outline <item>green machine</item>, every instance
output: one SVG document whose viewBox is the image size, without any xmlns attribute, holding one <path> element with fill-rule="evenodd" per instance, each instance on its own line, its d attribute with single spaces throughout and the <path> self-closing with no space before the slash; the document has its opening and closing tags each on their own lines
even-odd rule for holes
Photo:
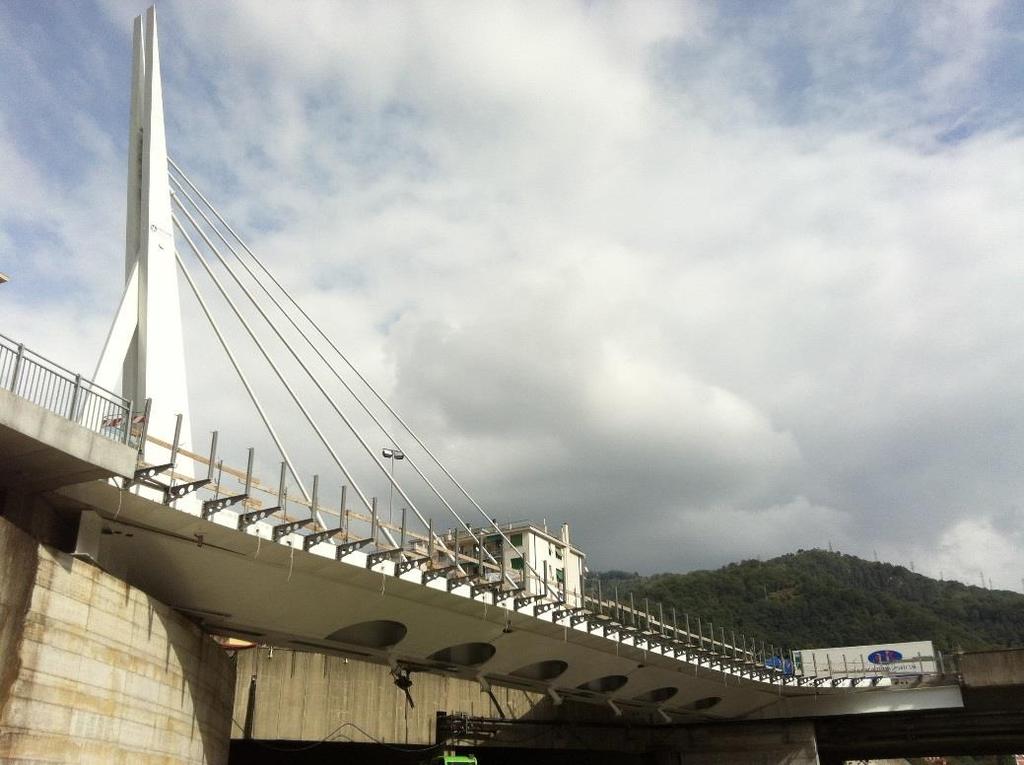
<svg viewBox="0 0 1024 765">
<path fill-rule="evenodd" d="M 442 754 L 437 755 L 429 761 L 429 765 L 478 765 L 477 758 L 473 754 L 463 755 L 457 754 L 453 751 L 446 751 Z"/>
</svg>

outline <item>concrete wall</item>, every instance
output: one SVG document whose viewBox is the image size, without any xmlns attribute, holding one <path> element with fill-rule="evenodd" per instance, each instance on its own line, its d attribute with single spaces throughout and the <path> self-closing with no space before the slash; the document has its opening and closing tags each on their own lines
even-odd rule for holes
<svg viewBox="0 0 1024 765">
<path fill-rule="evenodd" d="M 407 710 L 402 692 L 394 686 L 387 667 L 327 655 L 283 649 L 252 648 L 238 654 L 233 738 L 241 739 L 247 719 L 251 720 L 252 738 L 265 740 L 344 741 L 367 742 L 375 739 L 394 744 L 432 745 L 436 710 L 464 712 L 472 716 L 498 717 L 492 703 L 475 682 L 414 672 L 412 693 L 417 707 Z M 814 726 L 806 722 L 749 722 L 683 726 L 651 725 L 635 718 L 632 726 L 603 707 L 566 703 L 556 708 L 544 695 L 496 687 L 492 689 L 507 716 L 524 721 L 481 739 L 462 739 L 456 743 L 480 752 L 482 760 L 487 762 L 487 747 L 528 747 L 532 749 L 565 751 L 566 761 L 585 760 L 588 752 L 623 752 L 623 763 L 642 752 L 650 763 L 706 765 L 819 765 Z"/>
<path fill-rule="evenodd" d="M 1012 685 L 1024 685 L 1024 649 L 1007 649 L 967 653 L 959 655 L 959 665 L 964 685 L 971 687 L 992 687 Z"/>
<path fill-rule="evenodd" d="M 321 654 L 280 649 L 254 648 L 240 652 L 237 658 L 237 675 L 232 736 L 240 739 L 246 721 L 251 679 L 255 676 L 255 702 L 251 719 L 253 739 L 321 740 L 333 734 L 336 740 L 364 742 L 379 740 L 391 743 L 432 744 L 436 710 L 459 711 L 478 716 L 498 716 L 493 704 L 477 683 L 427 673 L 413 673 L 412 694 L 416 707 L 408 709 L 404 694 L 394 684 L 388 667 Z M 507 715 L 517 717 L 526 715 L 542 697 L 535 693 L 496 687 L 492 690 Z M 344 723 L 355 723 L 361 730 Z"/>
<path fill-rule="evenodd" d="M 227 762 L 234 669 L 230 658 L 190 621 L 136 589 L 85 562 L 40 545 L 4 518 L 0 522 L 0 763 L 78 763 L 150 765 Z"/>
</svg>

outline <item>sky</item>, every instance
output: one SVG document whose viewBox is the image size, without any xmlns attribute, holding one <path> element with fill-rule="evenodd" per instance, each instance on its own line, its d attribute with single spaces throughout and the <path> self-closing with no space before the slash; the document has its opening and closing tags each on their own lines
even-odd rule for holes
<svg viewBox="0 0 1024 765">
<path fill-rule="evenodd" d="M 931 576 L 1021 591 L 1024 547 L 1024 266 L 1022 262 L 1024 9 L 1018 2 L 462 2 L 167 2 L 158 5 L 169 153 L 494 518 L 568 523 L 592 570 L 685 571 L 817 547 L 900 563 Z M 73 369 L 93 370 L 123 286 L 124 208 L 132 19 L 145 2 L 5 0 L 0 8 L 0 268 L 12 281 L 0 287 L 0 331 Z M 243 465 L 245 447 L 258 443 L 260 468 L 273 475 L 274 456 L 213 336 L 182 292 L 195 449 L 219 428 L 225 458 Z M 337 471 L 236 328 L 231 335 L 302 465 L 335 487 Z M 359 463 L 355 441 L 327 411 L 322 419 L 341 453 Z M 366 490 L 385 497 L 387 483 L 364 458 Z M 410 483 L 411 496 L 426 508 L 433 499 Z"/>
</svg>

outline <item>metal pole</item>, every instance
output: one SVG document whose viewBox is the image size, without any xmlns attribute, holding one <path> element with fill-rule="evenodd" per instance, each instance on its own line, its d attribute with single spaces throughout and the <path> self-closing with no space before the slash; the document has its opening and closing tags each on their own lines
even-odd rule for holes
<svg viewBox="0 0 1024 765">
<path fill-rule="evenodd" d="M 394 464 L 395 460 L 393 450 L 390 457 L 389 476 L 389 523 L 392 523 L 392 509 L 393 503 L 394 481 Z"/>
<path fill-rule="evenodd" d="M 176 463 L 179 447 L 180 436 L 182 424 L 182 414 L 176 414 L 176 422 L 172 446 L 170 454 L 170 461 L 173 466 Z"/>
<path fill-rule="evenodd" d="M 134 417 L 134 402 L 130 400 L 127 403 L 127 409 L 125 417 L 125 424 L 123 430 L 123 437 L 122 442 L 127 445 L 129 442 L 133 417 Z"/>
<path fill-rule="evenodd" d="M 378 543 L 377 541 L 379 524 L 377 505 L 377 497 L 371 497 L 371 540 L 376 547 Z"/>
<path fill-rule="evenodd" d="M 344 531 L 344 537 L 347 541 L 349 534 L 349 516 L 346 504 L 347 496 L 347 485 L 342 484 L 340 495 L 340 504 L 339 519 Z"/>
<path fill-rule="evenodd" d="M 250 495 L 251 491 L 254 456 L 254 448 L 250 447 L 248 450 L 247 469 L 246 473 L 245 492 L 244 492 L 247 497 Z"/>
<path fill-rule="evenodd" d="M 82 388 L 81 382 L 82 380 L 81 374 L 75 374 L 74 385 L 68 418 L 76 422 L 78 421 L 77 412 L 78 404 Z"/>
<path fill-rule="evenodd" d="M 311 517 L 315 522 L 318 517 L 318 491 L 319 477 L 316 473 L 313 478 L 312 491 L 312 496 L 310 508 L 311 512 Z"/>
<path fill-rule="evenodd" d="M 208 467 L 208 474 L 207 479 L 211 482 L 213 481 L 216 459 L 218 435 L 218 431 L 214 430 L 212 433 L 209 462 Z"/>
<path fill-rule="evenodd" d="M 11 382 L 9 387 L 11 391 L 16 393 L 18 384 L 20 380 L 20 373 L 24 355 L 25 348 L 24 345 L 19 343 L 16 354 L 12 372 Z"/>
</svg>

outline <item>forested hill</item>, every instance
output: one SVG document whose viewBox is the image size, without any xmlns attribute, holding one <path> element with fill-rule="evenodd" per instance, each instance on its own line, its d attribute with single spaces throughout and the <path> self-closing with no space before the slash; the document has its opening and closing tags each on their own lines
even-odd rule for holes
<svg viewBox="0 0 1024 765">
<path fill-rule="evenodd" d="M 696 630 L 695 616 L 714 623 L 717 636 L 721 627 L 755 637 L 789 649 L 930 640 L 942 651 L 1024 646 L 1024 595 L 1008 591 L 996 591 L 949 581 L 937 581 L 896 565 L 868 561 L 849 555 L 819 550 L 801 551 L 765 561 L 752 560 L 731 564 L 717 570 L 643 577 L 619 571 L 600 573 L 604 597 L 609 598 L 617 586 L 620 598 L 628 602 L 628 592 L 632 592 L 640 609 L 645 597 L 649 598 L 654 616 L 659 601 L 663 604 L 667 621 L 673 605 L 681 622 L 687 612 Z"/>
</svg>

